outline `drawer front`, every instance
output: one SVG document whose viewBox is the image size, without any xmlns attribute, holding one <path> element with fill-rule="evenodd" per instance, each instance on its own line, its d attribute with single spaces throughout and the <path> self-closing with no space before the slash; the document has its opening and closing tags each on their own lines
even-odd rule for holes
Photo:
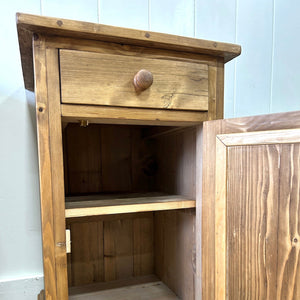
<svg viewBox="0 0 300 300">
<path fill-rule="evenodd" d="M 110 54 L 106 54 L 72 50 L 60 50 L 61 95 L 61 99 L 62 103 L 135 107 L 186 110 L 195 110 L 208 111 L 208 68 L 207 64 L 182 61 Z M 149 70 L 153 76 L 153 83 L 149 88 L 141 92 L 136 92 L 133 82 L 135 74 L 142 69 Z"/>
</svg>

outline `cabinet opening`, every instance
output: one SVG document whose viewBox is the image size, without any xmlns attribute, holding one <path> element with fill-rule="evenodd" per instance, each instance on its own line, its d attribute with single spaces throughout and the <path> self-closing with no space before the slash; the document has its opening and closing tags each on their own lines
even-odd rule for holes
<svg viewBox="0 0 300 300">
<path fill-rule="evenodd" d="M 71 231 L 71 251 L 68 255 L 68 278 L 70 299 L 80 299 L 79 295 L 93 299 L 120 299 L 120 293 L 131 299 L 148 295 L 145 299 L 157 299 L 162 296 L 168 299 L 194 299 L 195 253 L 195 211 L 196 127 L 179 127 L 93 124 L 81 128 L 79 124 L 71 123 L 64 128 L 64 162 L 66 205 L 66 227 Z"/>
<path fill-rule="evenodd" d="M 172 127 L 92 124 L 87 127 L 83 127 L 71 122 L 64 130 L 64 164 L 66 203 L 66 217 L 79 217 L 95 215 L 188 208 L 195 207 L 195 171 L 196 149 L 196 127 Z"/>
</svg>

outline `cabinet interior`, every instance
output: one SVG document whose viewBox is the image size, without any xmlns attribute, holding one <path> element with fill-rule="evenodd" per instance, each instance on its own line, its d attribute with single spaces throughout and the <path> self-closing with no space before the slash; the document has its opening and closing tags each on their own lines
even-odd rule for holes
<svg viewBox="0 0 300 300">
<path fill-rule="evenodd" d="M 119 199 L 135 199 L 135 205 L 144 200 L 148 207 L 159 199 L 176 198 L 195 201 L 196 195 L 196 127 L 179 127 L 91 124 L 83 128 L 77 123 L 70 123 L 63 127 L 64 166 L 66 207 L 80 203 L 79 207 L 101 207 L 101 203 L 120 207 Z M 153 211 L 126 211 L 126 213 L 115 213 L 115 210 L 106 210 L 104 215 L 98 213 L 66 218 L 66 226 L 71 232 L 71 251 L 68 255 L 68 280 L 70 296 L 96 290 L 105 290 L 123 286 L 152 283 L 157 287 L 162 283 L 172 291 L 175 296 L 166 299 L 194 299 L 195 253 L 195 204 L 186 209 L 169 209 L 159 204 Z"/>
</svg>

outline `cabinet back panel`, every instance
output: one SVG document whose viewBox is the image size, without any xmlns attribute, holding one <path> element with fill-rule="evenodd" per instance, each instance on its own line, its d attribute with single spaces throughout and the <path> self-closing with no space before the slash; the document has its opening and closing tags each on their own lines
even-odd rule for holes
<svg viewBox="0 0 300 300">
<path fill-rule="evenodd" d="M 154 274 L 153 228 L 153 213 L 143 213 L 141 214 L 107 216 L 94 218 L 68 222 L 67 226 L 71 231 L 72 251 L 69 255 L 68 266 L 69 286 L 77 286 L 89 284 L 97 282 L 118 280 L 133 277 Z"/>
<path fill-rule="evenodd" d="M 162 192 L 182 195 L 195 200 L 196 136 L 196 131 L 194 127 L 185 128 L 171 127 L 108 125 L 91 124 L 85 128 L 71 122 L 65 129 L 64 136 L 64 158 L 66 183 L 65 188 L 67 196 L 84 194 L 109 193 L 132 193 Z"/>
<path fill-rule="evenodd" d="M 64 133 L 65 161 L 65 174 L 68 184 L 66 184 L 66 195 L 73 195 L 95 193 L 137 192 L 147 192 L 153 190 L 154 174 L 150 171 L 153 158 L 151 141 L 142 139 L 142 127 L 136 126 L 103 125 L 91 124 L 86 128 L 78 126 L 80 124 L 69 124 L 66 128 Z"/>
</svg>

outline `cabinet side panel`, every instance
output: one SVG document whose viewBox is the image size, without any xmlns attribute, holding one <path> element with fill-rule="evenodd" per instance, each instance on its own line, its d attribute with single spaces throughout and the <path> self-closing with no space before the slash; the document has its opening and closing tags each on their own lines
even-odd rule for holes
<svg viewBox="0 0 300 300">
<path fill-rule="evenodd" d="M 155 247 L 155 273 L 166 285 L 178 295 L 180 299 L 187 300 L 195 299 L 195 214 L 195 210 L 182 210 L 180 211 L 155 212 L 154 226 L 155 230 L 155 239 L 154 243 Z"/>
<path fill-rule="evenodd" d="M 179 130 L 169 134 L 159 136 L 155 139 L 157 164 L 158 165 L 156 177 L 156 184 L 157 190 L 171 194 L 176 194 L 181 195 L 195 199 L 196 189 L 195 179 L 196 171 L 196 130 L 194 126 L 183 130 Z"/>
</svg>

